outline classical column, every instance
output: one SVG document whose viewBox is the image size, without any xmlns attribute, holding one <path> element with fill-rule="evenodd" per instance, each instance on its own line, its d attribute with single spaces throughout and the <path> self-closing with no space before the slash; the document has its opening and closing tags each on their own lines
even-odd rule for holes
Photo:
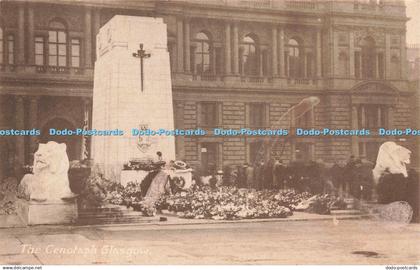
<svg viewBox="0 0 420 270">
<path fill-rule="evenodd" d="M 227 75 L 231 74 L 231 27 L 229 23 L 230 22 L 226 22 L 225 29 L 225 52 L 225 74 Z"/>
<path fill-rule="evenodd" d="M 39 128 L 38 125 L 38 105 L 39 97 L 31 97 L 29 101 L 29 113 L 28 118 L 29 116 L 29 125 L 30 129 Z M 29 139 L 29 148 L 30 154 L 34 153 L 36 151 L 36 147 L 38 142 L 38 138 L 35 136 L 30 136 Z"/>
<path fill-rule="evenodd" d="M 35 50 L 34 31 L 34 12 L 33 5 L 29 3 L 28 2 L 27 17 L 27 24 L 28 36 L 27 34 L 28 40 L 28 62 L 31 66 L 35 64 Z"/>
<path fill-rule="evenodd" d="M 360 53 L 359 51 L 358 56 L 359 57 L 355 58 L 355 62 L 357 62 L 359 68 L 357 74 L 355 72 L 355 74 L 358 78 L 362 78 L 362 70 L 361 55 L 361 51 Z"/>
<path fill-rule="evenodd" d="M 333 29 L 331 29 L 332 42 L 333 48 L 331 53 L 332 53 L 333 60 L 332 67 L 332 75 L 334 76 L 337 74 L 338 70 L 338 56 L 339 52 L 338 47 L 338 34 L 335 33 Z"/>
<path fill-rule="evenodd" d="M 264 50 L 260 49 L 258 55 L 258 59 L 259 59 L 258 63 L 259 73 L 259 77 L 263 77 L 263 51 Z"/>
<path fill-rule="evenodd" d="M 394 125 L 394 106 L 390 105 L 392 106 L 388 106 L 387 116 L 388 124 L 387 122 L 387 127 L 388 129 L 392 129 L 395 128 Z"/>
<path fill-rule="evenodd" d="M 0 142 L 0 183 L 7 175 L 7 171 L 6 173 L 8 160 L 7 151 L 7 147 L 6 140 L 2 138 Z M 7 115 L 6 105 L 7 103 L 6 96 L 2 95 L 0 95 L 0 129 L 6 129 L 8 128 L 8 124 L 6 115 Z"/>
<path fill-rule="evenodd" d="M 23 3 L 18 5 L 18 15 L 17 22 L 18 20 L 18 25 L 17 52 L 17 64 L 24 64 L 25 62 L 25 16 L 24 7 Z"/>
<path fill-rule="evenodd" d="M 379 71 L 379 54 L 378 52 L 375 56 L 375 70 L 376 68 L 375 77 L 377 79 L 379 79 L 380 76 Z"/>
<path fill-rule="evenodd" d="M 304 50 L 303 54 L 304 52 L 303 59 L 304 60 L 303 63 L 304 61 L 303 66 L 303 72 L 304 78 L 307 78 L 308 77 L 307 70 L 308 61 L 307 60 L 308 56 L 305 52 Z"/>
<path fill-rule="evenodd" d="M 354 54 L 355 56 L 354 45 L 354 32 L 350 31 L 349 36 L 349 72 L 349 76 L 352 78 L 356 77 L 355 76 L 355 59 Z"/>
<path fill-rule="evenodd" d="M 85 67 L 87 68 L 91 68 L 92 66 L 92 16 L 92 12 L 91 8 L 87 7 L 85 10 L 84 23 L 84 34 L 85 54 Z"/>
<path fill-rule="evenodd" d="M 322 39 L 321 33 L 321 29 L 317 29 L 316 38 L 316 75 L 319 79 L 322 75 L 322 59 L 321 50 L 322 52 L 321 43 L 321 37 Z"/>
<path fill-rule="evenodd" d="M 99 9 L 95 9 L 94 11 L 93 9 L 93 31 L 92 35 L 93 41 L 93 50 L 92 48 L 93 54 L 93 60 L 96 61 L 96 45 L 97 47 L 96 41 L 96 37 L 99 32 L 100 28 L 100 11 Z"/>
<path fill-rule="evenodd" d="M 184 40 L 183 33 L 183 22 L 182 18 L 178 18 L 177 21 L 177 72 L 181 72 L 180 73 L 184 71 L 184 58 L 183 53 L 184 49 L 183 38 Z"/>
<path fill-rule="evenodd" d="M 24 100 L 22 96 L 16 96 L 15 99 L 15 117 L 16 129 L 21 130 L 25 129 L 24 122 Z M 24 136 L 16 136 L 16 151 L 15 151 L 18 164 L 16 164 L 17 166 L 26 164 L 25 163 L 25 147 L 24 142 L 25 144 Z"/>
<path fill-rule="evenodd" d="M 285 71 L 286 67 L 285 66 L 285 61 L 284 54 L 285 56 L 284 49 L 284 38 L 285 40 L 284 33 L 284 29 L 281 27 L 280 27 L 278 36 L 279 52 L 279 66 L 280 72 L 279 72 L 281 77 L 285 77 L 286 72 Z"/>
<path fill-rule="evenodd" d="M 195 56 L 194 58 L 196 51 L 197 47 L 194 45 L 192 46 L 190 46 L 190 55 L 191 59 L 190 68 L 190 72 L 194 74 L 197 74 Z M 212 62 L 212 57 L 209 58 L 210 68 L 212 65 L 211 60 Z M 210 49 L 211 51 L 211 48 Z"/>
<path fill-rule="evenodd" d="M 401 30 L 404 31 L 401 35 L 401 40 L 400 44 L 401 48 L 401 55 L 400 59 L 401 67 L 401 79 L 407 79 L 407 59 L 406 40 L 406 35 L 405 30 Z"/>
<path fill-rule="evenodd" d="M 190 73 L 191 69 L 190 65 L 191 61 L 190 50 L 191 50 L 190 41 L 190 19 L 185 19 L 184 22 L 184 64 L 185 72 Z"/>
<path fill-rule="evenodd" d="M 356 105 L 352 105 L 352 116 L 351 114 L 352 128 L 353 130 L 357 130 L 358 128 L 358 108 Z M 351 138 L 352 150 L 352 154 L 355 156 L 359 156 L 359 155 L 358 136 L 352 136 Z"/>
<path fill-rule="evenodd" d="M 386 33 L 385 36 L 385 78 L 387 79 L 391 78 L 391 41 L 391 37 L 389 33 Z"/>
<path fill-rule="evenodd" d="M 274 77 L 278 75 L 278 53 L 277 55 L 278 49 L 277 45 L 278 39 L 277 34 L 277 30 L 276 26 L 272 26 L 272 43 L 271 52 L 272 62 L 271 60 L 272 66 L 272 76 Z"/>
<path fill-rule="evenodd" d="M 179 129 L 183 129 L 185 128 L 184 119 L 184 104 L 181 102 L 174 101 L 175 119 L 175 128 Z M 185 136 L 176 136 L 175 139 L 176 155 L 177 160 L 181 160 L 185 159 Z"/>
<path fill-rule="evenodd" d="M 359 128 L 365 128 L 366 126 L 366 117 L 365 110 L 365 106 L 361 105 L 361 127 Z"/>
<path fill-rule="evenodd" d="M 211 58 L 210 58 L 211 60 L 210 65 L 211 71 L 213 75 L 216 75 L 216 67 L 217 69 L 216 64 L 217 64 L 216 61 L 216 48 L 213 44 L 210 49 L 211 51 Z"/>
<path fill-rule="evenodd" d="M 234 22 L 233 27 L 233 72 L 235 75 L 239 74 L 239 44 L 238 27 L 238 23 L 236 22 Z"/>
</svg>

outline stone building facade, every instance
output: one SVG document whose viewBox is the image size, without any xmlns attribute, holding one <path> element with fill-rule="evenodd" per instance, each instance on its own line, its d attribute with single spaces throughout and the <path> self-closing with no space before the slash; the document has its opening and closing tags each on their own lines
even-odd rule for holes
<svg viewBox="0 0 420 270">
<path fill-rule="evenodd" d="M 53 139 L 67 142 L 71 160 L 85 157 L 83 137 L 50 137 L 46 135 L 49 128 L 79 128 L 89 123 L 92 99 L 93 77 L 97 32 L 115 14 L 162 17 L 168 26 L 168 45 L 171 61 L 175 126 L 180 129 L 204 128 L 210 131 L 213 127 L 230 128 L 288 128 L 292 127 L 357 129 L 382 127 L 391 128 L 405 128 L 412 125 L 411 103 L 413 94 L 407 81 L 406 50 L 406 16 L 404 3 L 400 0 L 361 1 L 223 0 L 195 1 L 191 0 L 147 1 L 24 1 L 1 1 L 0 34 L 0 129 L 23 129 L 38 128 L 43 131 L 39 137 L 2 137 L 0 144 L 0 177 L 15 173 L 17 166 L 29 163 L 37 143 Z M 272 156 L 286 161 L 303 159 L 322 160 L 327 162 L 346 161 L 351 154 L 374 160 L 380 143 L 388 139 L 399 140 L 410 149 L 411 138 L 380 137 L 375 133 L 366 137 L 296 137 L 293 133 L 289 136 L 281 138 L 272 150 Z M 208 173 L 225 166 L 252 162 L 262 143 L 261 137 L 225 137 L 208 135 L 199 137 L 176 137 L 177 157 Z M 322 102 L 300 119 L 287 118 L 279 119 L 289 108 L 307 96 L 318 96 Z"/>
</svg>

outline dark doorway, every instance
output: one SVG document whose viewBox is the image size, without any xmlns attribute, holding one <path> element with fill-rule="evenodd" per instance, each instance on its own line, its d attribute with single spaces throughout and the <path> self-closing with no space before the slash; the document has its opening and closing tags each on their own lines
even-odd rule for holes
<svg viewBox="0 0 420 270">
<path fill-rule="evenodd" d="M 217 169 L 218 151 L 218 144 L 216 143 L 205 143 L 201 144 L 201 159 L 202 175 L 211 175 L 215 174 Z"/>
</svg>

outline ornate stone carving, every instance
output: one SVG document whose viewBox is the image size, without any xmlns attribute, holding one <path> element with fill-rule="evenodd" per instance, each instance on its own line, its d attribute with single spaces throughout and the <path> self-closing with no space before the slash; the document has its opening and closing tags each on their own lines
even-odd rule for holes
<svg viewBox="0 0 420 270">
<path fill-rule="evenodd" d="M 68 176 L 69 162 L 66 151 L 66 145 L 50 141 L 46 144 L 39 144 L 39 150 L 34 154 L 33 174 L 26 174 L 23 178 L 19 187 L 19 196 L 28 200 L 43 201 L 60 201 L 61 199 L 72 198 L 75 196 L 70 190 Z"/>
</svg>

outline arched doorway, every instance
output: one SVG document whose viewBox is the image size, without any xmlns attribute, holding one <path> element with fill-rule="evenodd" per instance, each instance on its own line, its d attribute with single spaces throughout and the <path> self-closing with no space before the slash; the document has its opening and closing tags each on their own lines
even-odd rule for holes
<svg viewBox="0 0 420 270">
<path fill-rule="evenodd" d="M 49 141 L 54 141 L 60 143 L 65 143 L 67 146 L 67 153 L 70 160 L 76 160 L 80 159 L 81 136 L 62 136 L 50 135 L 49 131 L 52 129 L 62 130 L 66 129 L 71 130 L 76 130 L 73 124 L 67 120 L 62 118 L 54 118 L 46 123 L 43 128 L 40 139 L 40 143 L 46 143 Z"/>
</svg>

